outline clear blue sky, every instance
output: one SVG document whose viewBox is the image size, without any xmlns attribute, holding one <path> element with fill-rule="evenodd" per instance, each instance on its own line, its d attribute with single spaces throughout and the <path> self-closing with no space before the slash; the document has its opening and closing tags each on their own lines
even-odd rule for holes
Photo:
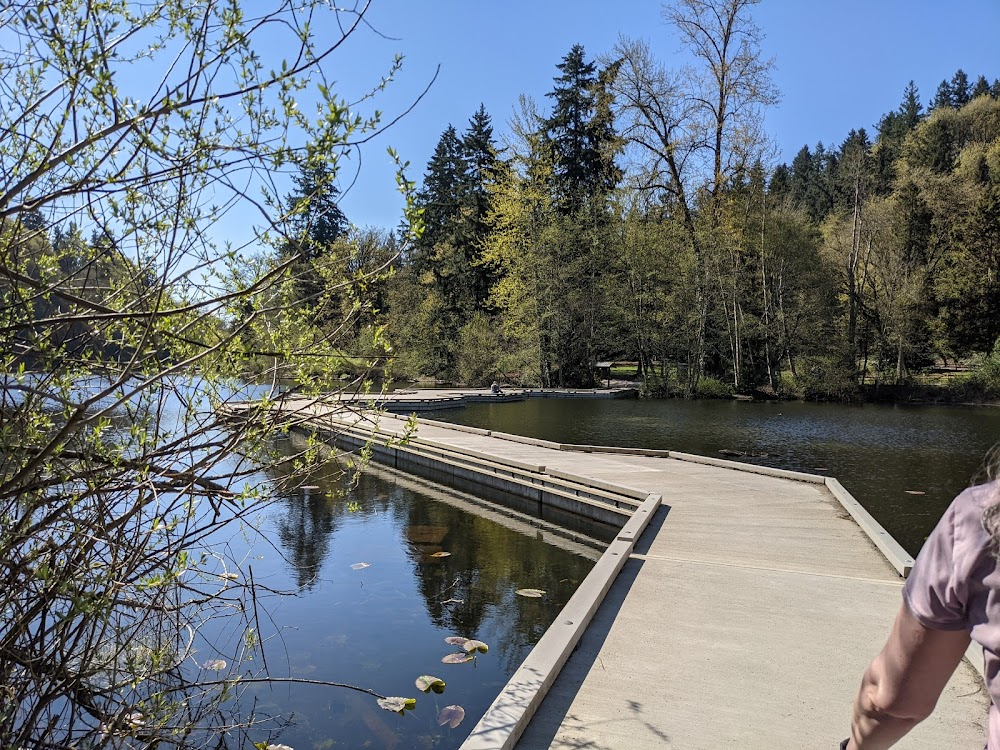
<svg viewBox="0 0 1000 750">
<path fill-rule="evenodd" d="M 401 110 L 424 87 L 440 64 L 439 77 L 427 95 L 405 119 L 365 148 L 359 179 L 343 199 L 342 208 L 355 225 L 396 226 L 402 207 L 385 147 L 390 144 L 411 164 L 410 177 L 419 179 L 442 131 L 450 122 L 461 130 L 482 101 L 493 118 L 496 134 L 502 134 L 520 94 L 529 94 L 545 106 L 557 64 L 575 42 L 583 44 L 590 58 L 610 50 L 620 34 L 648 39 L 656 55 L 668 65 L 680 65 L 686 60 L 671 29 L 661 19 L 661 4 L 653 0 L 510 0 L 500 3 L 477 0 L 374 0 L 369 20 L 388 40 L 367 34 L 357 37 L 333 62 L 332 73 L 345 97 L 376 80 L 396 51 L 406 56 L 403 72 L 378 104 L 389 116 Z M 775 60 L 774 80 L 783 95 L 781 103 L 766 114 L 766 129 L 787 162 L 803 144 L 839 144 L 853 127 L 872 128 L 884 112 L 897 106 L 906 83 L 913 78 L 926 106 L 940 81 L 962 67 L 971 78 L 983 73 L 991 80 L 1000 77 L 1000 0 L 765 0 L 754 8 L 754 18 L 766 36 L 762 52 Z"/>
</svg>

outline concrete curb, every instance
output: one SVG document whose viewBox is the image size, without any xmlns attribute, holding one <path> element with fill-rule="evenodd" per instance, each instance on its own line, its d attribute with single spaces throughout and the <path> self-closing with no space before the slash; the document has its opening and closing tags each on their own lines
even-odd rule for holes
<svg viewBox="0 0 1000 750">
<path fill-rule="evenodd" d="M 787 470 L 728 460 L 690 454 L 674 451 L 669 451 L 669 457 L 678 460 L 709 465 L 724 468 L 728 468 L 751 473 L 789 479 L 817 484 L 825 484 L 826 477 L 803 472 Z"/>
<path fill-rule="evenodd" d="M 580 639 L 632 551 L 636 540 L 648 524 L 661 502 L 661 496 L 651 494 L 622 529 L 587 576 L 462 745 L 460 750 L 507 750 L 513 748 Z"/>
<path fill-rule="evenodd" d="M 861 505 L 841 484 L 836 478 L 828 477 L 825 481 L 826 486 L 829 490 L 890 563 L 905 580 L 914 564 L 914 560 L 906 551 Z"/>
</svg>

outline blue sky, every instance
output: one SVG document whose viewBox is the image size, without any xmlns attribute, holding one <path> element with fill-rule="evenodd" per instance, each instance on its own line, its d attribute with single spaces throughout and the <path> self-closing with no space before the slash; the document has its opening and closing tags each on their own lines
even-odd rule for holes
<svg viewBox="0 0 1000 750">
<path fill-rule="evenodd" d="M 620 34 L 647 39 L 658 57 L 669 65 L 682 65 L 686 59 L 671 28 L 662 21 L 660 3 L 652 0 L 510 0 L 501 4 L 469 0 L 374 0 L 369 19 L 387 39 L 368 34 L 352 39 L 330 68 L 339 90 L 348 98 L 376 80 L 398 51 L 406 57 L 402 73 L 377 104 L 389 117 L 405 108 L 441 67 L 437 80 L 412 113 L 365 148 L 358 179 L 344 197 L 341 206 L 353 224 L 392 227 L 399 222 L 401 203 L 385 148 L 390 144 L 410 163 L 410 177 L 419 179 L 442 131 L 450 122 L 461 130 L 482 101 L 501 134 L 521 93 L 528 94 L 544 105 L 558 63 L 574 43 L 582 43 L 591 57 L 610 51 Z M 839 144 L 853 127 L 873 127 L 883 113 L 897 105 L 907 81 L 914 79 L 926 106 L 940 81 L 961 67 L 971 76 L 1000 77 L 1000 0 L 837 0 L 764 0 L 752 14 L 766 36 L 762 50 L 776 62 L 773 78 L 782 94 L 781 103 L 766 114 L 766 129 L 787 162 L 803 144 Z M 345 169 L 343 183 L 349 181 L 354 162 Z"/>
</svg>

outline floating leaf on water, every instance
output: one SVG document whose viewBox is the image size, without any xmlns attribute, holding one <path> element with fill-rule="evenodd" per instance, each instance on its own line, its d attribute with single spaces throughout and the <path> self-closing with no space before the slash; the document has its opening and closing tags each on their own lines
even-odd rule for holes
<svg viewBox="0 0 1000 750">
<path fill-rule="evenodd" d="M 283 744 L 269 744 L 265 746 L 265 750 L 293 750 L 293 747 Z"/>
<path fill-rule="evenodd" d="M 481 641 L 472 639 L 470 639 L 462 644 L 462 648 L 468 653 L 470 654 L 477 651 L 480 653 L 487 653 L 489 649 L 488 645 Z"/>
<path fill-rule="evenodd" d="M 927 494 L 923 491 L 910 490 L 906 490 L 905 493 L 911 495 L 924 495 Z"/>
<path fill-rule="evenodd" d="M 437 723 L 442 726 L 448 724 L 450 728 L 454 729 L 461 723 L 465 716 L 465 711 L 461 706 L 455 705 L 449 705 L 442 709 L 438 715 L 437 719 Z"/>
<path fill-rule="evenodd" d="M 219 671 L 225 669 L 227 665 L 227 661 L 220 659 L 214 659 L 206 662 L 202 665 L 204 669 L 211 670 Z"/>
<path fill-rule="evenodd" d="M 405 710 L 413 710 L 416 705 L 416 698 L 394 697 L 387 697 L 377 699 L 378 705 L 387 711 L 391 711 L 404 716 Z"/>
<path fill-rule="evenodd" d="M 519 596 L 530 598 L 540 598 L 547 592 L 543 590 L 530 588 L 520 589 L 515 592 Z"/>
<path fill-rule="evenodd" d="M 446 685 L 445 681 L 433 676 L 427 675 L 422 675 L 415 680 L 415 684 L 418 689 L 425 693 L 432 691 L 438 694 L 443 692 Z"/>
<path fill-rule="evenodd" d="M 367 568 L 371 566 L 371 564 L 367 562 L 359 562 L 353 564 L 350 566 L 352 570 L 361 570 Z"/>
<path fill-rule="evenodd" d="M 140 712 L 134 711 L 127 714 L 125 718 L 130 727 L 135 728 L 141 727 L 145 725 L 145 716 Z"/>
<path fill-rule="evenodd" d="M 442 551 L 433 553 L 428 556 L 434 558 L 442 558 L 446 557 L 451 556 L 451 552 Z"/>
<path fill-rule="evenodd" d="M 469 662 L 474 658 L 472 655 L 464 653 L 451 653 L 442 658 L 442 663 L 449 664 L 461 664 Z"/>
<path fill-rule="evenodd" d="M 230 580 L 238 580 L 238 574 L 233 572 L 226 572 L 219 574 L 219 579 Z"/>
<path fill-rule="evenodd" d="M 456 636 L 445 637 L 444 641 L 450 645 L 462 646 L 465 642 L 469 640 L 468 638 Z"/>
</svg>

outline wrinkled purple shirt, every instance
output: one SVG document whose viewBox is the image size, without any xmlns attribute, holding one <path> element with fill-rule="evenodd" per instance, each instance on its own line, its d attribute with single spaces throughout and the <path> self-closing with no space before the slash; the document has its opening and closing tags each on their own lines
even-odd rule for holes
<svg viewBox="0 0 1000 750">
<path fill-rule="evenodd" d="M 986 685 L 992 700 L 989 716 L 989 750 L 1000 750 L 1000 712 L 997 707 L 1000 702 L 1000 570 L 991 550 L 991 539 L 981 523 L 984 509 L 1000 501 L 1000 481 L 967 489 L 955 499 L 924 544 L 903 589 L 903 597 L 914 617 L 926 627 L 941 630 L 969 630 L 972 639 L 983 646 Z"/>
</svg>

